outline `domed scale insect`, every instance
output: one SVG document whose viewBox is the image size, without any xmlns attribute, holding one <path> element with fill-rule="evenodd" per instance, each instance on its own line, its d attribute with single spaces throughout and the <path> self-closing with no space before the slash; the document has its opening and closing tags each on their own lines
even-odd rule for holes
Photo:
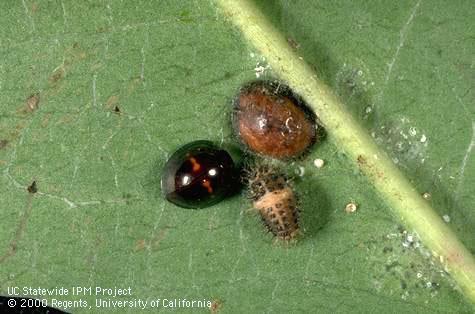
<svg viewBox="0 0 475 314">
<path fill-rule="evenodd" d="M 286 160 L 301 156 L 317 141 L 320 134 L 318 133 L 315 114 L 308 108 L 304 104 L 297 95 L 292 92 L 287 86 L 273 81 L 257 81 L 244 86 L 240 90 L 233 103 L 232 123 L 235 134 L 248 150 L 262 156 Z"/>
</svg>

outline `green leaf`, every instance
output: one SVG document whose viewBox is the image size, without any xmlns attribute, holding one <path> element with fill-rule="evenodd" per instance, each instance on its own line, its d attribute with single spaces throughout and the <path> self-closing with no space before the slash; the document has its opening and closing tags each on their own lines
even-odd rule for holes
<svg viewBox="0 0 475 314">
<path fill-rule="evenodd" d="M 210 208 L 195 211 L 179 208 L 164 201 L 158 188 L 161 168 L 175 148 L 199 138 L 234 145 L 229 119 L 230 103 L 240 85 L 256 78 L 262 65 L 264 78 L 274 78 L 266 62 L 208 2 L 96 1 L 4 1 L 0 6 L 0 102 L 0 282 L 0 293 L 6 295 L 9 287 L 68 288 L 70 295 L 42 297 L 50 300 L 86 300 L 91 308 L 68 308 L 73 312 L 105 312 L 95 306 L 96 300 L 148 300 L 165 299 L 211 300 L 222 312 L 236 312 L 470 312 L 474 308 L 461 296 L 449 275 L 439 267 L 412 230 L 405 230 L 368 182 L 336 144 L 325 138 L 306 158 L 287 165 L 287 171 L 299 173 L 294 180 L 302 205 L 302 225 L 306 235 L 294 245 L 275 243 L 254 214 L 246 212 L 251 205 L 241 194 Z M 420 192 L 431 193 L 429 201 L 471 252 L 475 252 L 473 198 L 475 120 L 473 87 L 474 22 L 471 2 L 366 2 L 333 3 L 308 1 L 265 2 L 258 5 L 296 50 L 341 97 L 351 112 L 393 159 Z M 71 295 L 73 286 L 112 288 L 131 288 L 132 296 Z M 349 215 L 344 209 L 351 200 L 359 205 L 357 211 Z M 36 195 L 26 191 L 34 180 L 38 187 Z M 318 170 L 312 162 L 319 157 L 326 163 Z M 120 312 L 135 312 L 133 307 L 125 307 Z"/>
</svg>

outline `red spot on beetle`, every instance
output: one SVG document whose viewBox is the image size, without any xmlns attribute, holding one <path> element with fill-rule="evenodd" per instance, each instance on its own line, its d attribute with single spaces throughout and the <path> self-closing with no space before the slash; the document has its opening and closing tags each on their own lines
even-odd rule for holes
<svg viewBox="0 0 475 314">
<path fill-rule="evenodd" d="M 204 179 L 202 183 L 202 186 L 206 188 L 208 192 L 208 193 L 212 194 L 213 193 L 213 189 L 211 184 L 210 181 L 209 181 L 205 179 Z"/>
<path fill-rule="evenodd" d="M 200 171 L 201 167 L 200 163 L 196 160 L 197 159 L 193 157 L 189 157 L 191 158 L 189 159 L 192 165 L 192 170 L 193 172 L 197 172 Z"/>
</svg>

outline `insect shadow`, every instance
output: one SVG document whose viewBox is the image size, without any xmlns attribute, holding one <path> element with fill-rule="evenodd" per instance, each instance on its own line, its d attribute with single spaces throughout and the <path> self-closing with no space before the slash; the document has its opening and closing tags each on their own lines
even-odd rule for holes
<svg viewBox="0 0 475 314">
<path fill-rule="evenodd" d="M 142 180 L 142 186 L 146 192 L 146 195 L 148 195 L 152 198 L 157 200 L 163 198 L 162 193 L 161 186 L 161 182 L 162 170 L 166 162 L 166 157 L 161 157 L 163 158 L 158 158 L 151 163 L 151 165 L 145 176 Z"/>
<path fill-rule="evenodd" d="M 330 212 L 332 208 L 331 202 L 327 195 L 316 180 L 304 180 L 295 184 L 298 191 L 306 191 L 298 194 L 300 211 L 300 226 L 303 231 L 304 238 L 316 237 L 321 229 L 323 229 L 330 219 Z"/>
</svg>

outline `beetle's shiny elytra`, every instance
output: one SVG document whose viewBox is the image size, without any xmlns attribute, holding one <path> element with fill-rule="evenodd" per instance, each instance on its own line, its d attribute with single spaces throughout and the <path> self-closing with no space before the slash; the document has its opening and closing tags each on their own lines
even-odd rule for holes
<svg viewBox="0 0 475 314">
<path fill-rule="evenodd" d="M 308 109 L 298 97 L 291 92 L 289 88 L 279 83 L 267 81 L 258 81 L 243 87 L 234 102 L 234 108 L 232 120 L 234 130 L 243 144 L 250 150 L 258 154 L 278 159 L 287 159 L 301 156 L 317 140 L 316 123 L 315 115 Z"/>
<path fill-rule="evenodd" d="M 202 140 L 189 143 L 176 151 L 167 162 L 163 170 L 161 182 L 162 192 L 167 200 L 181 207 L 190 208 L 202 208 L 210 206 L 220 201 L 230 193 L 235 187 L 237 183 L 236 169 L 233 161 L 230 155 L 224 150 L 213 144 L 212 142 Z"/>
</svg>

